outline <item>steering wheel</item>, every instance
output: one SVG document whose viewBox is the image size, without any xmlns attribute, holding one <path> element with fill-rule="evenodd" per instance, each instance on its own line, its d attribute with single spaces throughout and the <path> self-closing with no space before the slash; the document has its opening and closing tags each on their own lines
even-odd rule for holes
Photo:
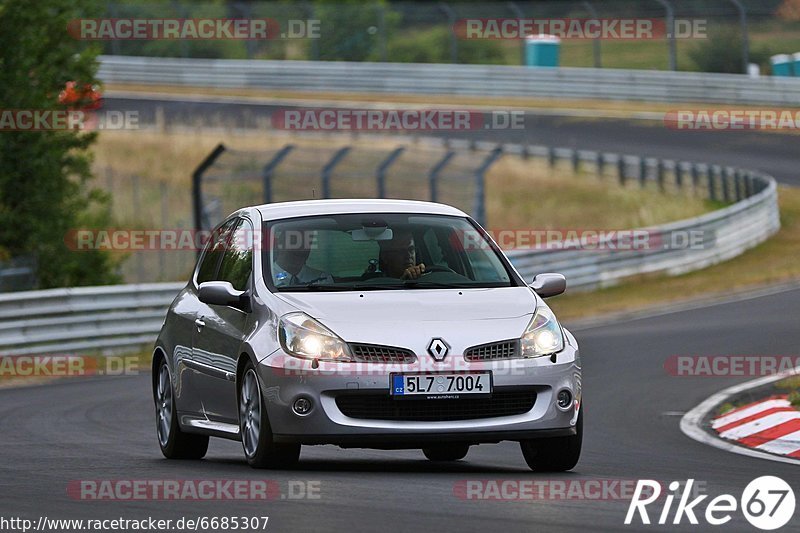
<svg viewBox="0 0 800 533">
<path fill-rule="evenodd" d="M 452 269 L 443 266 L 437 265 L 433 265 L 429 267 L 426 264 L 425 272 L 423 272 L 422 276 L 426 275 L 430 273 L 438 272 L 442 272 L 455 273 Z"/>
</svg>

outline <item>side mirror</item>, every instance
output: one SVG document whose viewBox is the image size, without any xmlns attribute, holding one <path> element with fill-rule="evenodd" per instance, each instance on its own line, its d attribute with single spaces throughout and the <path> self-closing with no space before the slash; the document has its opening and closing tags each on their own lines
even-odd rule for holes
<svg viewBox="0 0 800 533">
<path fill-rule="evenodd" d="M 562 274 L 554 273 L 545 273 L 535 276 L 530 286 L 540 297 L 545 298 L 558 295 L 564 293 L 566 289 L 566 278 Z"/>
<path fill-rule="evenodd" d="M 212 305 L 221 305 L 234 307 L 249 312 L 249 299 L 245 291 L 239 291 L 234 289 L 230 282 L 223 281 L 208 281 L 200 284 L 198 290 L 198 297 L 201 302 Z"/>
</svg>

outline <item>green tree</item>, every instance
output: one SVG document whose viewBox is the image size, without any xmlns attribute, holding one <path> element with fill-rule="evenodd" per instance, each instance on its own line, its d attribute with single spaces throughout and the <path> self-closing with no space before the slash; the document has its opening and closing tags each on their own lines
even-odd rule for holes
<svg viewBox="0 0 800 533">
<path fill-rule="evenodd" d="M 47 131 L 0 131 L 0 251 L 9 256 L 32 256 L 36 259 L 38 284 L 42 288 L 77 285 L 105 284 L 119 282 L 111 255 L 97 251 L 73 252 L 64 242 L 69 230 L 109 225 L 110 211 L 108 199 L 102 192 L 91 187 L 90 155 L 89 148 L 97 133 L 51 130 Z M 7 110 L 61 110 L 65 107 L 57 101 L 68 80 L 80 84 L 96 84 L 96 48 L 76 40 L 67 33 L 67 25 L 70 21 L 96 13 L 96 5 L 89 0 L 1 0 L 0 5 L 0 108 Z"/>
</svg>

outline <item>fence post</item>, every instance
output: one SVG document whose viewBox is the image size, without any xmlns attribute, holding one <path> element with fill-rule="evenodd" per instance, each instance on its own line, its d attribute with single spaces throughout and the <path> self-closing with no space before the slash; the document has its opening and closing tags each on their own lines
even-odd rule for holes
<svg viewBox="0 0 800 533">
<path fill-rule="evenodd" d="M 626 183 L 625 163 L 624 156 L 620 154 L 617 160 L 617 167 L 619 184 L 624 187 Z"/>
<path fill-rule="evenodd" d="M 579 153 L 578 149 L 573 149 L 571 153 L 571 158 L 573 174 L 578 174 L 580 170 L 580 164 Z"/>
<path fill-rule="evenodd" d="M 550 168 L 554 168 L 556 164 L 556 153 L 555 148 L 551 147 L 548 147 L 548 163 L 550 167 Z"/>
<path fill-rule="evenodd" d="M 485 227 L 486 225 L 485 198 L 485 173 L 490 167 L 502 154 L 502 149 L 499 145 L 489 153 L 476 171 L 476 188 L 475 205 L 474 209 L 475 217 L 478 223 Z"/>
<path fill-rule="evenodd" d="M 699 187 L 699 183 L 700 179 L 698 166 L 693 161 L 690 165 L 690 169 L 692 184 L 692 194 L 696 194 Z"/>
<path fill-rule="evenodd" d="M 436 163 L 429 173 L 429 182 L 430 202 L 436 202 L 438 193 L 437 187 L 437 183 L 439 175 L 453 157 L 455 156 L 456 152 L 452 150 L 450 150 L 443 156 L 441 160 Z"/>
<path fill-rule="evenodd" d="M 202 195 L 201 184 L 203 175 L 206 171 L 226 149 L 223 144 L 219 144 L 200 164 L 195 170 L 192 175 L 192 192 L 195 230 L 199 231 L 203 229 L 202 222 Z M 201 252 L 198 250 L 198 257 Z"/>
<path fill-rule="evenodd" d="M 376 176 L 378 192 L 378 198 L 386 198 L 386 189 L 385 185 L 386 179 L 386 173 L 388 169 L 403 152 L 406 149 L 403 147 L 398 147 L 387 156 L 379 165 L 376 172 Z"/>
<path fill-rule="evenodd" d="M 682 190 L 683 186 L 683 169 L 682 162 L 676 160 L 674 169 L 675 175 L 675 180 L 676 186 L 678 190 Z"/>
<path fill-rule="evenodd" d="M 665 192 L 664 175 L 664 163 L 662 159 L 656 159 L 656 178 L 658 186 L 660 192 Z"/>
<path fill-rule="evenodd" d="M 272 203 L 273 199 L 272 192 L 272 179 L 275 169 L 282 161 L 296 146 L 289 144 L 281 148 L 263 168 L 262 172 L 263 190 L 263 203 L 267 204 Z"/>
<path fill-rule="evenodd" d="M 596 170 L 598 178 L 602 179 L 604 175 L 604 167 L 605 161 L 603 153 L 598 151 L 596 154 Z"/>
<path fill-rule="evenodd" d="M 330 182 L 332 173 L 337 164 L 344 158 L 351 149 L 351 146 L 345 146 L 337 151 L 323 168 L 321 177 L 322 183 L 322 197 L 326 199 L 331 198 Z"/>
</svg>

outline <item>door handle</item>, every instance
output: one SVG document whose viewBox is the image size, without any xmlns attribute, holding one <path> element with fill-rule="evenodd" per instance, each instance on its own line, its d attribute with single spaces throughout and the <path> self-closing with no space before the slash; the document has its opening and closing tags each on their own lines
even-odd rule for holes
<svg viewBox="0 0 800 533">
<path fill-rule="evenodd" d="M 205 323 L 202 319 L 198 318 L 194 321 L 197 328 L 198 332 L 202 330 L 202 329 L 205 325 Z"/>
</svg>

